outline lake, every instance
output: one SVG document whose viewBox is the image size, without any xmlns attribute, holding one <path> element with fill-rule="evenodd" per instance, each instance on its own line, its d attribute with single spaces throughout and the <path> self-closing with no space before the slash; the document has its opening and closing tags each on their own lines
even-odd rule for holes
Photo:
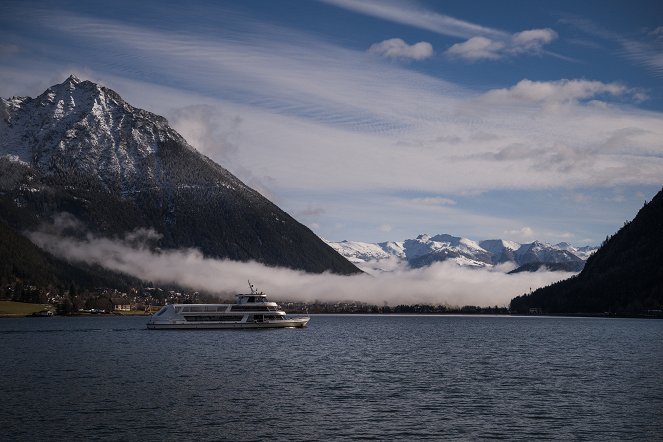
<svg viewBox="0 0 663 442">
<path fill-rule="evenodd" d="M 543 317 L 315 315 L 306 329 L 154 331 L 145 329 L 147 317 L 67 317 L 0 319 L 0 440 L 316 440 L 347 439 L 378 440 L 502 439 L 663 440 L 663 320 Z"/>
</svg>

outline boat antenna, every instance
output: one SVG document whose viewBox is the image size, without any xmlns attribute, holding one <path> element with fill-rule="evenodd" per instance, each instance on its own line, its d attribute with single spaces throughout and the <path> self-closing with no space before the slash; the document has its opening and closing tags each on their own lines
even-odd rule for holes
<svg viewBox="0 0 663 442">
<path fill-rule="evenodd" d="M 251 283 L 249 279 L 248 281 L 247 281 L 250 288 L 251 295 L 252 294 L 256 294 L 254 286 Z"/>
</svg>

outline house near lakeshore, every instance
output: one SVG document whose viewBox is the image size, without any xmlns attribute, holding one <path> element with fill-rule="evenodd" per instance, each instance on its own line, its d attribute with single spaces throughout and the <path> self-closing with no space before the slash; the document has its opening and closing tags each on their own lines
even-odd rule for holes
<svg viewBox="0 0 663 442">
<path fill-rule="evenodd" d="M 128 299 L 120 298 L 112 298 L 111 301 L 113 305 L 113 310 L 116 311 L 131 311 L 131 304 L 129 300 Z"/>
</svg>

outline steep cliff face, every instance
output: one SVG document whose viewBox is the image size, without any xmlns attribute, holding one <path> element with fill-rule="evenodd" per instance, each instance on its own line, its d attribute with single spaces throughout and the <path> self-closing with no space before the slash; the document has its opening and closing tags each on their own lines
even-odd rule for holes
<svg viewBox="0 0 663 442">
<path fill-rule="evenodd" d="M 72 213 L 97 235 L 117 235 L 139 228 L 152 228 L 162 235 L 159 246 L 163 248 L 193 247 L 210 256 L 238 260 L 255 260 L 266 264 L 316 272 L 330 271 L 342 274 L 354 273 L 358 270 L 308 229 L 223 168 L 195 150 L 161 117 L 131 106 L 112 90 L 72 76 L 62 83 L 52 87 L 36 98 L 17 97 L 0 101 L 0 215 L 15 229 L 30 229 L 60 212 Z"/>
</svg>

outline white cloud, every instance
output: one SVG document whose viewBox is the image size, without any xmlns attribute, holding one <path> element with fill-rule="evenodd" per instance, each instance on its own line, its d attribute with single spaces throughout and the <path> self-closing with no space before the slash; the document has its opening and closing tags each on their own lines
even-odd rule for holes
<svg viewBox="0 0 663 442">
<path fill-rule="evenodd" d="M 382 56 L 387 58 L 404 59 L 421 60 L 429 58 L 433 55 L 433 48 L 431 44 L 424 41 L 409 45 L 400 38 L 393 38 L 371 45 L 367 52 Z"/>
<path fill-rule="evenodd" d="M 511 239 L 514 239 L 520 241 L 525 241 L 534 239 L 535 232 L 531 227 L 526 226 L 519 229 L 509 230 L 504 231 L 504 235 Z"/>
<path fill-rule="evenodd" d="M 169 122 L 187 141 L 191 145 L 205 155 L 214 154 L 223 158 L 225 162 L 230 161 L 237 150 L 237 138 L 241 129 L 241 118 L 237 116 L 227 115 L 220 112 L 217 107 L 207 104 L 201 104 L 177 108 L 168 115 Z"/>
<path fill-rule="evenodd" d="M 45 31 L 71 39 L 86 39 L 85 51 L 113 54 L 98 60 L 96 72 L 82 69 L 90 53 L 73 54 L 81 57 L 71 70 L 83 77 L 102 81 L 131 103 L 168 117 L 201 150 L 249 184 L 263 183 L 282 207 L 294 214 L 313 204 L 324 209 L 324 216 L 314 219 L 322 235 L 332 238 L 360 225 L 367 232 L 375 232 L 376 218 L 395 227 L 391 234 L 406 237 L 420 232 L 402 232 L 403 221 L 423 229 L 449 229 L 464 235 L 489 230 L 498 234 L 516 224 L 506 216 L 489 216 L 480 209 L 463 210 L 455 206 L 410 203 L 404 211 L 404 194 L 425 198 L 429 195 L 475 195 L 486 191 L 596 188 L 635 185 L 659 185 L 663 170 L 663 114 L 614 104 L 601 107 L 588 104 L 590 99 L 625 102 L 638 97 L 627 85 L 572 79 L 549 82 L 522 81 L 510 87 L 479 94 L 440 79 L 418 73 L 359 51 L 344 49 L 305 33 L 257 28 L 248 33 L 219 38 L 163 32 L 110 21 L 96 21 L 92 26 L 88 18 L 55 12 L 39 24 Z M 33 96 L 42 92 L 56 73 L 58 83 L 68 76 L 67 67 L 49 61 L 0 67 L 0 88 L 6 96 L 29 93 L 18 81 L 38 84 L 31 89 Z M 45 43 L 33 52 L 52 53 L 54 59 L 70 49 Z M 139 78 L 156 78 L 173 88 L 134 79 Z M 132 71 L 125 71 L 129 59 Z"/>
<path fill-rule="evenodd" d="M 407 201 L 416 205 L 431 206 L 451 205 L 455 205 L 456 203 L 455 201 L 449 198 L 441 197 L 423 197 L 419 198 L 414 198 Z"/>
<path fill-rule="evenodd" d="M 380 232 L 387 233 L 392 231 L 393 227 L 389 224 L 381 224 L 378 229 Z"/>
<path fill-rule="evenodd" d="M 508 56 L 513 56 L 523 54 L 530 54 L 541 53 L 543 46 L 550 43 L 557 38 L 557 33 L 550 28 L 528 30 L 516 33 L 507 38 L 503 37 L 498 39 L 490 38 L 483 36 L 475 36 L 461 43 L 457 43 L 451 46 L 446 52 L 447 56 L 461 58 L 469 61 L 488 60 L 496 60 Z"/>
<path fill-rule="evenodd" d="M 663 173 L 662 118 L 656 113 L 613 107 L 599 111 L 570 100 L 558 111 L 540 107 L 547 103 L 518 100 L 487 102 L 480 101 L 474 106 L 431 88 L 422 96 L 416 88 L 395 89 L 379 94 L 363 87 L 363 82 L 342 84 L 330 82 L 330 90 L 349 97 L 346 104 L 351 105 L 360 97 L 374 97 L 375 101 L 358 100 L 370 111 L 370 105 L 383 106 L 375 112 L 389 111 L 389 107 L 381 101 L 390 93 L 401 106 L 394 110 L 393 121 L 400 119 L 402 128 L 386 130 L 380 125 L 351 126 L 348 119 L 329 124 L 252 106 L 216 101 L 220 114 L 238 116 L 242 121 L 234 164 L 241 165 L 266 184 L 279 199 L 278 204 L 293 214 L 304 209 L 312 202 L 325 209 L 325 215 L 314 220 L 320 227 L 316 232 L 328 238 L 369 240 L 377 218 L 396 227 L 389 235 L 396 238 L 412 237 L 421 231 L 401 230 L 408 225 L 422 231 L 444 229 L 452 233 L 469 234 L 491 230 L 496 235 L 508 229 L 509 219 L 497 219 L 474 210 L 448 210 L 456 206 L 411 204 L 403 211 L 404 199 L 390 201 L 387 196 L 394 190 L 446 195 L 471 194 L 490 189 L 552 189 L 659 183 Z M 153 99 L 146 95 L 151 89 L 149 85 L 137 86 L 123 82 L 116 89 L 132 103 L 132 94 L 125 95 L 124 90 L 133 91 L 135 97 L 160 105 L 166 95 L 171 106 L 201 99 L 175 91 L 158 91 Z M 629 147 L 620 151 L 602 146 L 626 127 L 639 129 L 637 138 L 629 137 Z M 441 145 L 436 140 L 440 133 L 453 134 L 459 143 Z M 340 231 L 334 223 L 343 224 Z"/>
<path fill-rule="evenodd" d="M 549 28 L 545 28 L 543 29 L 533 29 L 520 32 L 513 34 L 511 38 L 512 44 L 511 51 L 516 53 L 525 52 L 537 52 L 541 50 L 544 45 L 550 43 L 557 38 L 558 34 L 553 30 Z"/>
<path fill-rule="evenodd" d="M 481 99 L 485 101 L 496 103 L 521 102 L 546 103 L 562 103 L 575 102 L 592 98 L 603 95 L 621 96 L 629 92 L 628 88 L 618 83 L 604 83 L 599 81 L 579 80 L 571 80 L 565 79 L 557 81 L 533 81 L 525 79 L 520 81 L 515 85 L 509 88 L 492 90 L 485 94 Z"/>
<path fill-rule="evenodd" d="M 124 240 L 112 240 L 88 235 L 86 239 L 76 239 L 42 231 L 28 234 L 35 243 L 57 256 L 73 261 L 100 265 L 111 270 L 123 272 L 138 278 L 162 284 L 173 284 L 218 294 L 229 294 L 243 291 L 247 278 L 276 300 L 303 301 L 332 301 L 353 300 L 381 305 L 385 303 L 391 305 L 420 303 L 457 305 L 506 306 L 512 298 L 528 291 L 530 287 L 537 288 L 570 276 L 566 273 L 539 272 L 530 274 L 509 275 L 499 272 L 462 268 L 453 263 L 438 263 L 424 269 L 406 270 L 395 268 L 393 272 L 370 276 L 366 274 L 353 276 L 342 276 L 330 274 L 309 274 L 288 269 L 269 267 L 253 262 L 247 263 L 206 258 L 200 252 L 191 249 L 154 252 L 142 245 Z"/>
<path fill-rule="evenodd" d="M 446 52 L 449 55 L 472 61 L 486 59 L 494 60 L 502 57 L 501 51 L 505 48 L 505 44 L 480 36 L 476 36 L 462 43 L 458 43 L 451 46 Z"/>
<path fill-rule="evenodd" d="M 359 13 L 411 26 L 444 35 L 465 39 L 466 41 L 452 45 L 445 53 L 451 57 L 464 59 L 469 61 L 494 60 L 513 55 L 542 53 L 544 45 L 549 44 L 558 37 L 557 32 L 549 28 L 527 30 L 511 34 L 501 30 L 462 20 L 424 8 L 413 2 L 404 1 L 394 2 L 367 0 L 362 1 L 354 0 L 321 0 L 327 3 Z M 563 59 L 567 58 L 553 53 L 546 53 Z"/>
</svg>

